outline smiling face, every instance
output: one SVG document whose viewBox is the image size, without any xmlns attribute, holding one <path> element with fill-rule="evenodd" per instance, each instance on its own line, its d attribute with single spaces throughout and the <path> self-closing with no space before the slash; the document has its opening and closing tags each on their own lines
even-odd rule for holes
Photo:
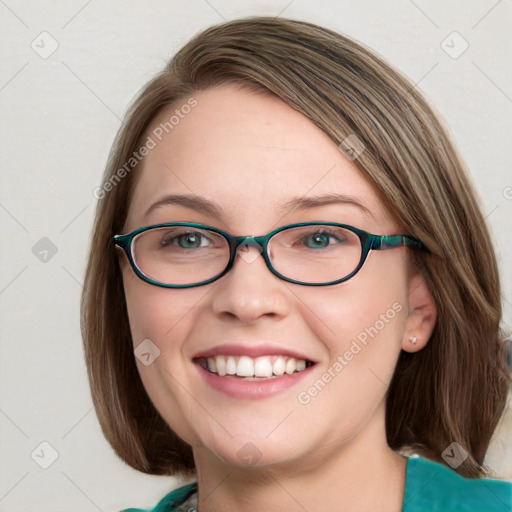
<svg viewBox="0 0 512 512">
<path fill-rule="evenodd" d="M 413 349 L 421 348 L 429 337 L 411 302 L 411 287 L 417 277 L 409 273 L 406 248 L 372 252 L 361 271 L 347 282 L 329 286 L 305 286 L 286 282 L 273 275 L 253 247 L 237 256 L 232 270 L 215 282 L 194 288 L 166 289 L 143 282 L 134 273 L 125 256 L 121 256 L 124 286 L 134 347 L 149 338 L 161 353 L 148 367 L 137 360 L 140 375 L 151 400 L 170 427 L 193 448 L 197 464 L 212 460 L 242 466 L 249 462 L 259 465 L 304 461 L 315 464 L 327 456 L 356 445 L 369 453 L 385 445 L 384 398 L 401 348 L 405 348 L 412 329 L 418 340 Z M 193 222 L 212 226 L 237 236 L 263 235 L 282 225 L 309 221 L 346 223 L 375 234 L 394 234 L 402 231 L 357 168 L 319 128 L 279 99 L 228 84 L 194 94 L 197 104 L 148 154 L 129 209 L 124 234 L 139 227 L 168 222 Z M 260 381 L 223 374 L 235 372 L 268 376 Z M 153 122 L 153 128 L 170 118 L 170 109 Z M 268 377 L 271 370 L 281 377 Z"/>
</svg>

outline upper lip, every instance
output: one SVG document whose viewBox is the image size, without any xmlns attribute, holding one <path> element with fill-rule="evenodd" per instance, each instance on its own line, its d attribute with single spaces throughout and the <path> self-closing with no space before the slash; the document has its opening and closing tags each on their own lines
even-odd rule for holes
<svg viewBox="0 0 512 512">
<path fill-rule="evenodd" d="M 249 345 L 245 344 L 223 344 L 199 352 L 194 355 L 193 359 L 213 357 L 218 355 L 235 356 L 247 356 L 255 358 L 261 356 L 278 355 L 282 355 L 295 358 L 295 359 L 316 362 L 311 358 L 302 353 L 292 349 L 278 346 L 274 344 L 270 344 L 253 344 Z"/>
</svg>

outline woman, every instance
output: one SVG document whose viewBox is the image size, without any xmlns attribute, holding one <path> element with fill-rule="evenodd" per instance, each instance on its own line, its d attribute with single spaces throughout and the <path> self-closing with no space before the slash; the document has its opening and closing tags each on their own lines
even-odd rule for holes
<svg viewBox="0 0 512 512">
<path fill-rule="evenodd" d="M 511 484 L 488 478 L 482 463 L 492 434 L 503 410 L 510 384 L 505 373 L 499 280 L 493 248 L 469 181 L 443 128 L 421 96 L 403 77 L 367 49 L 341 35 L 305 22 L 253 17 L 212 27 L 192 39 L 140 93 L 115 141 L 102 186 L 97 189 L 98 207 L 82 305 L 83 334 L 94 403 L 105 435 L 122 459 L 145 473 L 191 476 L 197 481 L 167 495 L 153 511 L 278 510 L 511 510 Z"/>
</svg>

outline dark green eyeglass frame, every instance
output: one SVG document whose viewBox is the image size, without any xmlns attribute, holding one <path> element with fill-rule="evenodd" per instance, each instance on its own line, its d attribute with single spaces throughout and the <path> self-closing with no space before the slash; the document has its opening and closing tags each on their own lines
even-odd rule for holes
<svg viewBox="0 0 512 512">
<path fill-rule="evenodd" d="M 268 269 L 276 276 L 288 282 L 308 286 L 326 286 L 345 282 L 356 274 L 363 266 L 371 250 L 385 250 L 403 246 L 419 250 L 428 251 L 427 247 L 419 240 L 411 236 L 399 234 L 391 235 L 375 235 L 349 225 L 329 222 L 308 222 L 285 225 L 278 228 L 265 235 L 257 236 L 235 236 L 216 228 L 202 224 L 185 222 L 173 222 L 153 225 L 139 228 L 127 234 L 113 236 L 113 241 L 116 245 L 124 250 L 136 275 L 145 282 L 165 288 L 187 288 L 205 285 L 217 280 L 228 272 L 233 266 L 238 249 L 241 245 L 262 247 L 261 253 Z M 132 241 L 139 234 L 151 229 L 180 226 L 210 230 L 222 236 L 227 240 L 230 250 L 230 258 L 224 270 L 212 278 L 196 283 L 179 285 L 162 283 L 147 276 L 139 269 L 132 255 Z M 289 278 L 278 272 L 272 265 L 267 251 L 269 240 L 279 232 L 292 228 L 317 225 L 330 226 L 343 228 L 355 233 L 361 241 L 361 256 L 357 267 L 348 275 L 336 280 L 322 283 L 311 283 L 299 281 Z"/>
</svg>

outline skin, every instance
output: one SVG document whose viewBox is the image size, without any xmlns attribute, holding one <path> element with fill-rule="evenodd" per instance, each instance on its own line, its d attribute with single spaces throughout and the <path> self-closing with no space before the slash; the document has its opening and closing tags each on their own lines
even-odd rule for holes
<svg viewBox="0 0 512 512">
<path fill-rule="evenodd" d="M 137 361 L 142 381 L 153 403 L 174 431 L 192 446 L 199 480 L 200 511 L 301 511 L 305 510 L 401 511 L 407 462 L 388 447 L 385 434 L 385 396 L 400 350 L 415 351 L 425 347 L 435 322 L 436 308 L 423 279 L 408 265 L 408 248 L 372 252 L 362 270 L 348 282 L 326 287 L 309 287 L 284 282 L 269 272 L 261 256 L 250 262 L 238 256 L 233 269 L 216 282 L 196 288 L 173 290 L 149 285 L 135 276 L 125 257 L 121 256 L 125 292 L 134 347 L 148 337 L 162 352 L 152 365 L 146 366 Z M 134 192 L 124 232 L 146 225 L 174 221 L 200 222 L 237 235 L 260 235 L 285 224 L 307 221 L 331 221 L 349 224 L 376 234 L 395 234 L 402 231 L 359 170 L 315 124 L 275 97 L 230 85 L 225 85 L 193 94 L 198 103 L 148 155 Z M 272 397 L 256 400 L 235 399 L 210 388 L 200 376 L 191 358 L 197 352 L 226 343 L 260 343 L 268 341 L 301 351 L 317 363 L 310 375 L 298 384 Z M 308 389 L 349 349 L 353 340 L 397 303 L 402 308 L 307 405 L 298 402 L 298 393 Z M 174 203 L 144 214 L 151 204 L 170 194 L 193 194 L 217 203 L 220 218 Z M 354 197 L 368 211 L 347 202 L 283 211 L 282 205 L 294 197 L 315 197 L 336 192 Z M 236 455 L 249 442 L 258 448 L 260 460 L 248 467 Z M 175 106 L 155 120 L 154 126 L 168 119 Z"/>
</svg>

